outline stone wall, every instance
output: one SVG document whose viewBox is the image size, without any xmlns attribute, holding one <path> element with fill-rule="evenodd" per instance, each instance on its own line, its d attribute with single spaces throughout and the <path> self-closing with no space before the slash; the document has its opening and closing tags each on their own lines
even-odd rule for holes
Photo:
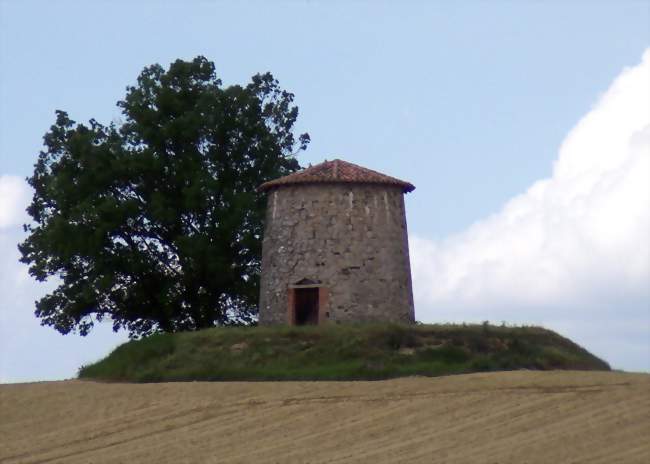
<svg viewBox="0 0 650 464">
<path fill-rule="evenodd" d="M 269 191 L 263 249 L 260 304 L 260 324 L 287 324 L 288 288 L 306 279 L 317 282 L 328 289 L 327 306 L 319 311 L 327 313 L 326 320 L 340 322 L 414 322 L 414 313 L 403 193 L 400 187 L 365 184 L 311 184 L 282 186 Z"/>
</svg>

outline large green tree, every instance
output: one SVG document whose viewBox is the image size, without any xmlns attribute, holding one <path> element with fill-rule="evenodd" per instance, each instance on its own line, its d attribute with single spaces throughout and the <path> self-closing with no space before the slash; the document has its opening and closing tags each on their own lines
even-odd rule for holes
<svg viewBox="0 0 650 464">
<path fill-rule="evenodd" d="M 134 337 L 158 331 L 191 330 L 254 320 L 258 293 L 264 201 L 256 191 L 257 185 L 300 168 L 294 154 L 308 146 L 308 134 L 295 137 L 292 130 L 298 114 L 292 94 L 282 90 L 271 74 L 256 74 L 248 85 L 224 87 L 216 76 L 214 64 L 200 56 L 190 62 L 177 60 L 166 70 L 158 64 L 145 68 L 119 105 L 124 121 L 105 126 L 92 119 L 87 125 L 74 123 L 64 111 L 57 111 L 56 121 L 44 137 L 44 145 L 29 181 L 35 192 L 28 212 L 34 221 L 25 227 L 29 237 L 19 246 L 23 262 L 30 265 L 30 274 L 41 282 L 56 276 L 60 285 L 36 303 L 36 316 L 62 333 L 77 331 L 85 336 L 96 322 L 109 317 L 115 330 L 125 328 Z"/>
</svg>

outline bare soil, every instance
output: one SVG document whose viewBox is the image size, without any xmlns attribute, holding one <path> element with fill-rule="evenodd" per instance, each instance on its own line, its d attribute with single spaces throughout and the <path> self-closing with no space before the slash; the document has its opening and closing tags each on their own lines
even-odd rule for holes
<svg viewBox="0 0 650 464">
<path fill-rule="evenodd" d="M 392 463 L 650 463 L 650 375 L 609 372 L 552 371 L 548 372 L 519 371 L 430 378 L 410 378 L 371 382 L 260 382 L 125 384 L 72 381 L 0 385 L 0 463 Z"/>
</svg>

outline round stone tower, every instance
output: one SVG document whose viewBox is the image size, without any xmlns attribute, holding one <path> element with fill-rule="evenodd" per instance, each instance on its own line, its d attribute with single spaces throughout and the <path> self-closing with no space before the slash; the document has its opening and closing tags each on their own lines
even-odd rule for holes
<svg viewBox="0 0 650 464">
<path fill-rule="evenodd" d="M 414 323 L 414 315 L 407 232 L 403 194 L 416 188 L 411 184 L 338 159 L 325 162 L 281 178 L 262 184 L 259 189 L 267 193 L 268 198 L 263 246 L 259 315 L 261 325 L 279 324 L 302 325 L 307 324 L 367 322 L 387 322 Z"/>
</svg>

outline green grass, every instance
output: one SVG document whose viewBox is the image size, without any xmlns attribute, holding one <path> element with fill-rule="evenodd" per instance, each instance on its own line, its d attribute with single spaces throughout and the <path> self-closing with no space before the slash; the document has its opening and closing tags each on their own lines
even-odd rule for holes
<svg viewBox="0 0 650 464">
<path fill-rule="evenodd" d="M 549 330 L 537 327 L 507 327 L 484 325 L 338 325 L 303 327 L 256 327 L 218 328 L 195 332 L 156 335 L 121 345 L 102 361 L 80 368 L 79 377 L 85 379 L 137 382 L 247 380 L 374 380 L 416 375 L 431 376 L 487 371 L 526 369 L 548 370 L 553 369 L 610 370 L 608 364 L 567 339 Z"/>
</svg>

